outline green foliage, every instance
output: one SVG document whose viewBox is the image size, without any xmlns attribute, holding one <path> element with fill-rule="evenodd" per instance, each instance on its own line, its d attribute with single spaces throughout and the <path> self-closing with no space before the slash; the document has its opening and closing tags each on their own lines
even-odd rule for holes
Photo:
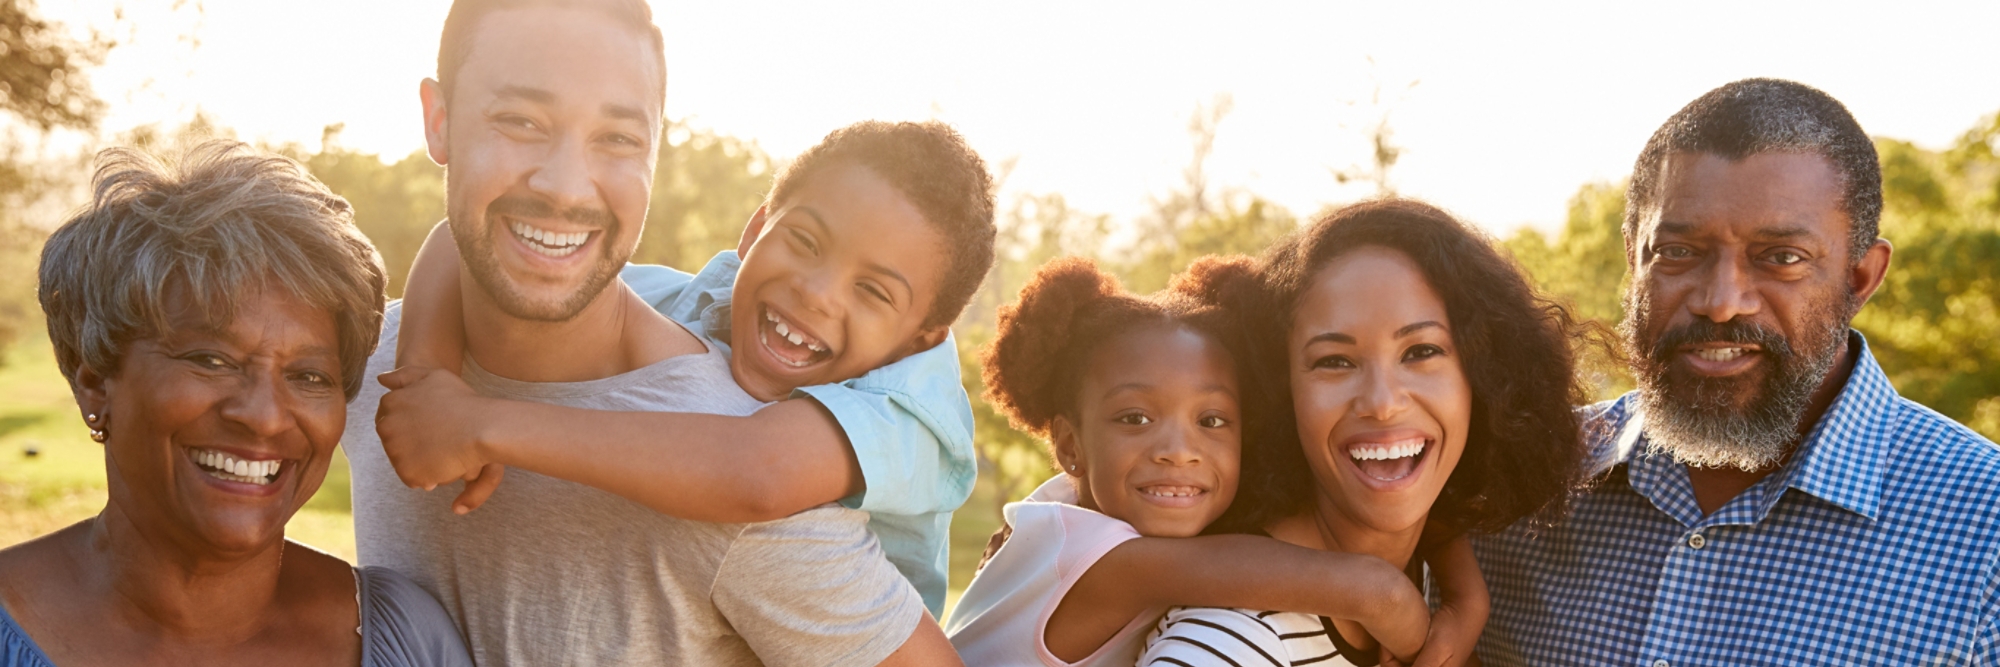
<svg viewBox="0 0 2000 667">
<path fill-rule="evenodd" d="M 772 161 L 755 143 L 691 127 L 680 121 L 669 122 L 659 153 L 645 229 L 632 262 L 670 265 L 693 273 L 715 253 L 736 247 L 745 223 L 763 202 L 773 175 Z"/>
<path fill-rule="evenodd" d="M 389 277 L 389 293 L 393 298 L 402 294 L 411 264 L 431 228 L 445 217 L 443 168 L 433 163 L 424 151 L 415 151 L 390 164 L 373 155 L 339 145 L 340 125 L 326 127 L 320 152 L 302 155 L 294 146 L 277 149 L 301 161 L 313 175 L 351 204 L 357 226 L 376 246 L 384 261 Z"/>
<path fill-rule="evenodd" d="M 44 132 L 59 127 L 86 129 L 93 128 L 106 107 L 91 91 L 84 77 L 85 68 L 99 64 L 113 43 L 99 36 L 81 41 L 71 37 L 61 25 L 47 21 L 37 16 L 32 0 L 0 0 L 0 107 Z"/>
<path fill-rule="evenodd" d="M 1623 316 L 1620 299 L 1627 281 L 1622 232 L 1625 203 L 1625 184 L 1594 183 L 1583 185 L 1570 201 L 1565 226 L 1554 241 L 1532 228 L 1523 228 L 1501 244 L 1536 283 L 1537 288 L 1570 308 L 1573 316 L 1597 323 L 1602 340 L 1586 343 L 1580 350 L 1580 380 L 1589 388 L 1594 399 L 1611 398 L 1630 390 L 1634 384 L 1610 350 L 1610 333 Z"/>
<path fill-rule="evenodd" d="M 1885 199 L 1882 233 L 1896 247 L 1885 282 L 1854 322 L 1865 333 L 1884 368 L 1903 395 L 1977 428 L 1990 437 L 2000 438 L 2000 336 L 2000 227 L 2000 160 L 1993 151 L 2000 136 L 2000 119 L 1988 118 L 1944 152 L 1928 151 L 1903 141 L 1884 139 L 1876 141 L 1884 169 Z"/>
</svg>

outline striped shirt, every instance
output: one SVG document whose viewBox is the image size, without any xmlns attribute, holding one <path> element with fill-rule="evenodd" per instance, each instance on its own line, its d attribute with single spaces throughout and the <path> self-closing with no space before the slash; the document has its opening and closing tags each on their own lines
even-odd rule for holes
<svg viewBox="0 0 2000 667">
<path fill-rule="evenodd" d="M 1137 664 L 1141 667 L 1280 667 L 1309 664 L 1316 667 L 1372 667 L 1379 664 L 1378 651 L 1357 649 L 1339 635 L 1330 619 L 1312 614 L 1237 609 L 1180 607 L 1172 610 L 1162 619 L 1148 638 L 1146 650 Z"/>
<path fill-rule="evenodd" d="M 1707 516 L 1699 510 L 1685 468 L 1664 455 L 1649 454 L 1633 394 L 1590 408 L 1592 444 L 1605 477 L 1577 500 L 1562 523 L 1532 532 L 1522 525 L 1473 542 L 1492 595 L 1492 613 L 1478 652 L 1487 665 L 1537 664 L 1650 665 L 1656 667 L 1759 664 L 2000 665 L 2000 448 L 1950 419 L 1898 396 L 1858 333 L 1849 338 L 1858 358 L 1839 396 L 1787 464 Z"/>
</svg>

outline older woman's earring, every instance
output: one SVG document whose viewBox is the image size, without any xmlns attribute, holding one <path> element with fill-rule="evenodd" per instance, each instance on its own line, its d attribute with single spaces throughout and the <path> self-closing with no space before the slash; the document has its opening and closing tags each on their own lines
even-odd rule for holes
<svg viewBox="0 0 2000 667">
<path fill-rule="evenodd" d="M 91 440 L 100 443 L 104 443 L 108 438 L 107 432 L 96 427 L 103 421 L 100 416 L 94 413 L 86 413 L 86 421 L 91 427 L 89 430 Z"/>
</svg>

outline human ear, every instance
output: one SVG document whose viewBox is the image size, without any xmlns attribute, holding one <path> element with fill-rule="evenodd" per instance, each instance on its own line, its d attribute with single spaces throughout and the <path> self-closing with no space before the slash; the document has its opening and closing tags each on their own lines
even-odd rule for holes
<svg viewBox="0 0 2000 667">
<path fill-rule="evenodd" d="M 745 257 L 762 233 L 767 221 L 768 205 L 763 205 L 757 209 L 746 223 L 740 239 L 737 251 L 739 259 Z"/>
<path fill-rule="evenodd" d="M 445 96 L 437 79 L 426 78 L 420 84 L 420 97 L 424 120 L 424 129 L 428 154 L 435 164 L 442 166 L 447 165 L 449 157 L 447 112 Z"/>
<path fill-rule="evenodd" d="M 933 348 L 942 343 L 946 338 L 950 331 L 948 326 L 937 326 L 927 329 L 921 330 L 911 339 L 907 342 L 904 349 L 900 351 L 898 358 L 904 357 Z"/>
<path fill-rule="evenodd" d="M 72 386 L 78 406 L 89 429 L 100 432 L 107 432 L 111 417 L 109 413 L 110 399 L 109 380 L 84 365 L 79 365 Z"/>
<path fill-rule="evenodd" d="M 1060 415 L 1053 419 L 1050 426 L 1050 439 L 1054 449 L 1058 465 L 1063 473 L 1081 479 L 1084 473 L 1084 468 L 1076 431 L 1068 418 Z"/>
<path fill-rule="evenodd" d="M 1876 292 L 1885 278 L 1893 250 L 1888 240 L 1878 238 L 1874 242 L 1849 271 L 1849 288 L 1857 304 L 1864 303 Z"/>
</svg>

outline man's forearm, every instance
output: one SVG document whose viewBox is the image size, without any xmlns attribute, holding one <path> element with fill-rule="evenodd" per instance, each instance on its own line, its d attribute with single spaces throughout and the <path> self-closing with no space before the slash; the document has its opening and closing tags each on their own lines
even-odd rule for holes
<svg viewBox="0 0 2000 667">
<path fill-rule="evenodd" d="M 609 412 L 534 403 L 509 403 L 479 437 L 481 454 L 490 461 L 591 486 L 640 503 L 662 513 L 693 520 L 736 523 L 772 520 L 858 493 L 864 488 L 858 461 L 833 416 L 812 400 L 783 401 L 747 417 L 665 412 Z"/>
</svg>

